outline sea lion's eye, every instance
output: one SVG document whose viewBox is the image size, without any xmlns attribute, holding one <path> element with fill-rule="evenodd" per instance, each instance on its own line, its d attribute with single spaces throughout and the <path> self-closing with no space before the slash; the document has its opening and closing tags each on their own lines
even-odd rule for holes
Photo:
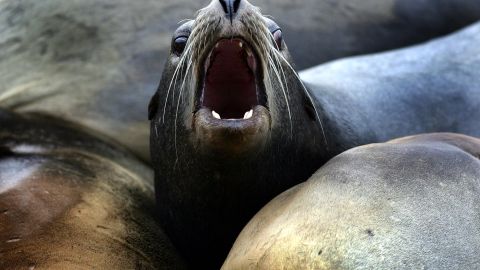
<svg viewBox="0 0 480 270">
<path fill-rule="evenodd" d="M 186 46 L 188 39 L 189 38 L 185 36 L 181 36 L 174 39 L 172 47 L 173 48 L 173 52 L 178 56 L 180 56 L 183 52 Z"/>
<path fill-rule="evenodd" d="M 276 44 L 276 46 L 278 50 L 282 50 L 282 46 L 283 40 L 282 33 L 281 29 L 277 29 L 277 30 L 273 32 L 273 36 Z"/>
</svg>

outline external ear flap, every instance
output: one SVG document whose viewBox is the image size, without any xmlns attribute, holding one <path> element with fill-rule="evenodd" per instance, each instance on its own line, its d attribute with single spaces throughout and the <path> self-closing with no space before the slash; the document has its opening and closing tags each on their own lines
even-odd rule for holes
<svg viewBox="0 0 480 270">
<path fill-rule="evenodd" d="M 158 109 L 158 90 L 151 99 L 149 103 L 148 110 L 148 119 L 151 120 L 152 120 L 156 113 Z"/>
</svg>

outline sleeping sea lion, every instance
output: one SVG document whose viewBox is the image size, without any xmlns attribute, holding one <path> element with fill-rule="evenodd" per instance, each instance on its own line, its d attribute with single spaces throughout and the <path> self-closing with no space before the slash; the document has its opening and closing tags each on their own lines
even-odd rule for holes
<svg viewBox="0 0 480 270">
<path fill-rule="evenodd" d="M 338 155 L 319 170 L 306 182 L 296 186 L 280 195 L 263 208 L 250 222 L 239 236 L 222 269 L 430 269 L 479 269 L 478 251 L 480 247 L 480 139 L 457 134 L 445 134 L 439 133 L 404 138 L 385 143 L 361 146 Z"/>
<path fill-rule="evenodd" d="M 154 200 L 152 171 L 121 147 L 108 143 L 84 133 L 74 126 L 54 119 L 36 116 L 21 116 L 0 110 L 0 269 L 185 269 L 185 265 L 153 216 Z"/>
</svg>

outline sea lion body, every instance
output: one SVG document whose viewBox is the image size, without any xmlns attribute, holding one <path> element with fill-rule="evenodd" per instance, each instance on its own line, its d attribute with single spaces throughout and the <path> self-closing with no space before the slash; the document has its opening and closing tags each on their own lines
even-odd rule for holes
<svg viewBox="0 0 480 270">
<path fill-rule="evenodd" d="M 456 132 L 473 136 L 480 136 L 480 79 L 480 22 L 453 34 L 424 44 L 390 52 L 350 58 L 315 67 L 301 72 L 300 76 L 313 95 L 323 121 L 329 147 L 333 155 L 355 146 L 375 142 L 380 142 L 399 137 L 421 133 L 438 132 Z"/>
<path fill-rule="evenodd" d="M 233 240 L 250 217 L 276 195 L 294 185 L 306 180 L 316 170 L 334 156 L 347 149 L 367 143 L 382 141 L 420 132 L 443 131 L 463 131 L 460 126 L 471 127 L 470 135 L 477 135 L 480 128 L 462 116 L 480 113 L 476 104 L 480 95 L 475 96 L 478 74 L 478 27 L 474 26 L 458 34 L 433 42 L 447 54 L 448 48 L 456 46 L 455 41 L 469 50 L 460 50 L 452 63 L 469 59 L 464 72 L 454 72 L 449 75 L 451 83 L 461 79 L 465 86 L 456 88 L 457 96 L 471 94 L 470 99 L 458 99 L 454 105 L 441 107 L 436 102 L 436 91 L 447 91 L 449 86 L 436 85 L 443 81 L 442 74 L 414 68 L 422 64 L 413 47 L 410 53 L 418 62 L 411 63 L 405 59 L 405 77 L 409 69 L 419 77 L 429 77 L 421 87 L 425 88 L 423 99 L 415 98 L 416 91 L 403 91 L 402 87 L 391 86 L 390 95 L 373 93 L 362 101 L 358 89 L 338 82 L 330 88 L 305 79 L 306 89 L 293 69 L 288 50 L 276 23 L 262 16 L 255 7 L 246 1 L 238 1 L 239 5 L 235 6 L 235 1 L 213 1 L 201 11 L 195 20 L 187 22 L 176 30 L 172 39 L 172 48 L 158 89 L 150 104 L 152 164 L 155 170 L 155 186 L 160 218 L 168 235 L 191 264 L 211 268 L 218 267 L 222 256 L 228 251 Z M 381 76 L 383 70 L 387 79 L 389 70 L 384 67 L 402 61 L 374 56 L 382 69 L 375 67 L 375 61 L 370 61 L 369 66 Z M 362 85 L 375 80 L 356 77 L 355 83 Z M 408 124 L 408 112 L 416 115 L 415 122 Z M 380 123 L 370 123 L 368 117 L 373 113 Z M 447 125 L 442 121 L 457 120 L 455 125 Z M 342 86 L 347 90 L 337 93 L 335 88 Z M 409 102 L 428 102 L 423 106 Z M 410 110 L 423 109 L 415 113 Z"/>
<path fill-rule="evenodd" d="M 159 225 L 153 216 L 154 200 L 152 176 L 151 170 L 122 148 L 86 134 L 70 125 L 54 119 L 35 116 L 21 116 L 0 110 L 0 269 L 7 269 L 184 269 L 184 264 Z"/>
<path fill-rule="evenodd" d="M 429 134 L 400 139 L 385 143 L 361 146 L 338 155 L 321 168 L 307 181 L 281 194 L 262 209 L 243 230 L 231 251 L 222 269 L 479 269 L 478 252 L 480 248 L 479 198 L 480 176 L 480 139 L 454 134 Z"/>
</svg>

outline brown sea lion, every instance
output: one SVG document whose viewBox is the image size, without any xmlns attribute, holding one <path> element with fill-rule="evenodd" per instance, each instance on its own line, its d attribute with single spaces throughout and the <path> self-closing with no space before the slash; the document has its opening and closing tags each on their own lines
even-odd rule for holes
<svg viewBox="0 0 480 270">
<path fill-rule="evenodd" d="M 383 141 L 405 135 L 433 131 L 458 131 L 480 136 L 480 128 L 475 121 L 480 118 L 478 87 L 480 74 L 480 23 L 457 34 L 417 47 L 381 55 L 349 60 L 336 78 L 335 69 L 331 69 L 332 80 L 337 83 L 329 85 L 327 80 L 306 80 L 306 89 L 294 70 L 279 26 L 273 21 L 261 15 L 257 8 L 246 1 L 215 1 L 200 11 L 196 19 L 188 22 L 177 29 L 172 39 L 172 50 L 167 62 L 158 91 L 150 102 L 151 136 L 151 147 L 155 177 L 156 193 L 162 224 L 174 243 L 191 264 L 213 268 L 219 265 L 223 255 L 227 253 L 237 234 L 250 218 L 273 197 L 310 177 L 312 173 L 332 157 L 347 149 L 367 143 Z M 362 66 L 365 61 L 365 78 L 346 67 Z M 349 73 L 355 81 L 350 82 Z"/>
<path fill-rule="evenodd" d="M 154 201 L 152 171 L 119 146 L 106 143 L 79 130 L 71 125 L 50 118 L 16 115 L 0 110 L 0 269 L 184 269 L 184 264 L 153 216 Z"/>
<path fill-rule="evenodd" d="M 480 139 L 456 134 L 428 134 L 400 139 L 389 142 L 358 147 L 337 156 L 320 169 L 307 181 L 281 194 L 267 205 L 252 219 L 239 236 L 222 269 L 411 269 L 479 269 L 478 251 L 480 247 Z"/>
</svg>

